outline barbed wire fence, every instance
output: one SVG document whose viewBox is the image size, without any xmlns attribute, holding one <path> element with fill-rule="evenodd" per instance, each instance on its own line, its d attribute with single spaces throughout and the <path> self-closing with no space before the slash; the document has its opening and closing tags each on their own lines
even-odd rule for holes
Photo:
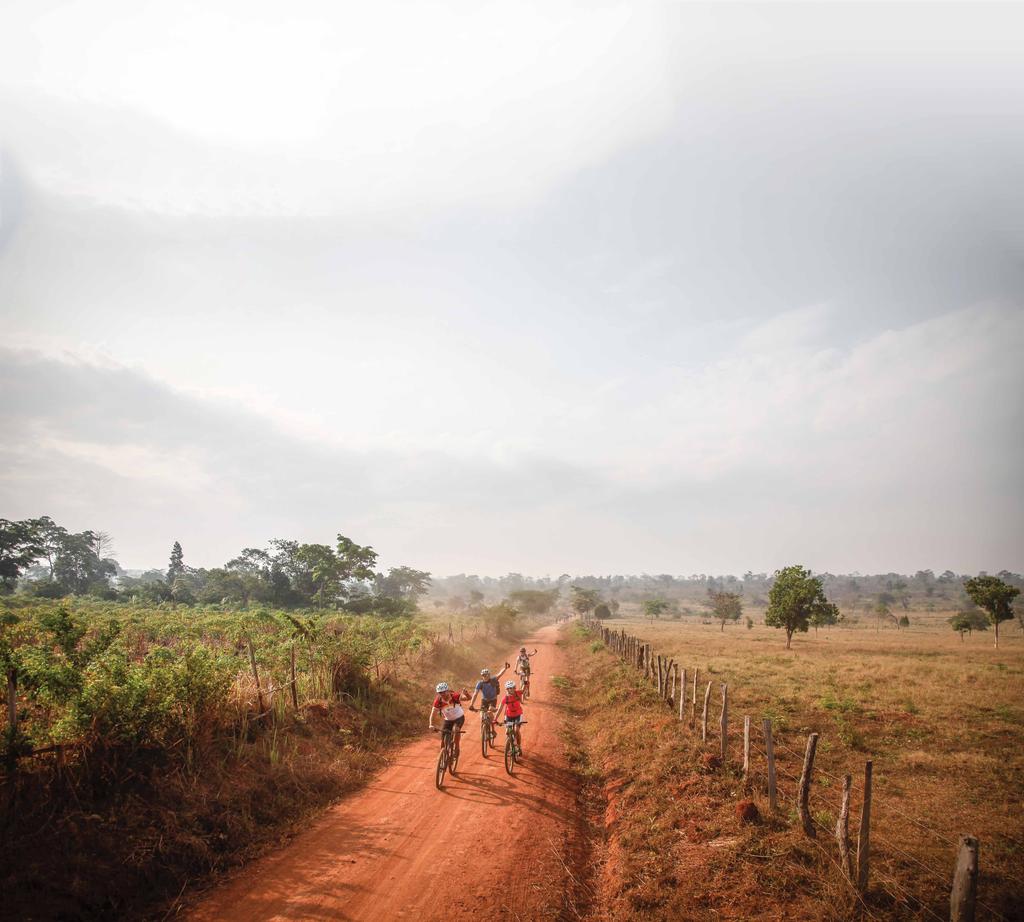
<svg viewBox="0 0 1024 922">
<path fill-rule="evenodd" d="M 874 919 L 865 899 L 872 882 L 892 900 L 928 917 L 945 922 L 945 917 L 898 882 L 887 864 L 871 861 L 884 853 L 894 855 L 921 871 L 925 880 L 950 893 L 950 922 L 973 922 L 978 906 L 1000 921 L 1008 918 L 978 896 L 979 842 L 976 836 L 961 833 L 956 839 L 887 802 L 886 809 L 955 850 L 952 872 L 945 872 L 909 853 L 888 838 L 880 838 L 872 827 L 873 785 L 873 761 L 865 760 L 862 777 L 855 780 L 851 774 L 837 775 L 816 764 L 818 733 L 808 734 L 803 754 L 783 742 L 769 717 L 761 721 L 759 746 L 751 717 L 743 714 L 741 724 L 730 723 L 728 682 L 719 681 L 720 699 L 716 728 L 711 710 L 714 679 L 702 682 L 698 667 L 690 672 L 673 658 L 658 654 L 650 644 L 622 629 L 614 631 L 587 617 L 582 622 L 586 629 L 654 688 L 676 718 L 678 724 L 698 736 L 702 744 L 717 744 L 719 762 L 724 767 L 739 744 L 745 791 L 759 787 L 767 795 L 771 812 L 779 811 L 779 780 L 797 786 L 793 799 L 804 834 L 846 880 L 863 914 Z M 816 774 L 842 786 L 842 800 L 838 805 L 824 795 L 824 786 L 814 784 Z M 850 838 L 849 827 L 855 795 L 860 807 L 856 840 Z M 799 762 L 800 774 L 795 774 L 779 752 Z M 758 772 L 755 786 L 752 753 L 756 755 L 764 770 Z M 832 853 L 818 837 L 819 830 L 837 847 Z M 824 814 L 836 818 L 836 827 L 830 827 L 818 818 Z M 812 800 L 819 808 L 817 817 L 812 809 Z"/>
</svg>

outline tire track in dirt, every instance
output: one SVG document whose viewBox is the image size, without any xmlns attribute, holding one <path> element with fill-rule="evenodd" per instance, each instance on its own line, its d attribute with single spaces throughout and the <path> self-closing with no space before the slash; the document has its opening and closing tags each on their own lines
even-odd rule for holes
<svg viewBox="0 0 1024 922">
<path fill-rule="evenodd" d="M 482 915 L 513 920 L 571 919 L 567 866 L 572 863 L 580 831 L 576 807 L 577 783 L 565 757 L 561 734 L 565 711 L 550 680 L 565 669 L 562 651 L 556 646 L 557 627 L 553 625 L 538 631 L 527 643 L 538 648 L 523 740 L 525 757 L 512 779 L 506 774 L 499 749 L 485 759 L 480 752 L 478 714 L 468 713 L 458 774 L 439 791 L 433 786 L 438 740 L 434 734 L 401 748 L 366 789 L 333 807 L 285 847 L 254 862 L 200 901 L 186 917 L 196 922 L 268 922 L 272 920 L 351 920 L 358 922 L 401 919 L 456 921 Z M 421 704 L 425 726 L 429 701 Z"/>
</svg>

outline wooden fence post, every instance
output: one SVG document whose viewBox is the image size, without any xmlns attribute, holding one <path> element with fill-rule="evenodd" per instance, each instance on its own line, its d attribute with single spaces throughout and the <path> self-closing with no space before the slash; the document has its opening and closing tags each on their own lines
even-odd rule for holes
<svg viewBox="0 0 1024 922">
<path fill-rule="evenodd" d="M 727 683 L 722 683 L 722 707 L 720 721 L 721 749 L 721 759 L 724 767 L 726 761 L 727 755 L 728 707 L 728 688 Z"/>
<path fill-rule="evenodd" d="M 674 693 L 674 675 L 673 670 L 674 664 L 674 660 L 670 658 L 667 663 L 665 677 L 665 685 L 663 697 L 667 702 L 671 703 Z"/>
<path fill-rule="evenodd" d="M 262 716 L 265 710 L 265 705 L 261 686 L 255 657 L 253 641 L 250 634 L 246 636 L 251 668 L 255 682 L 258 696 L 259 712 Z"/>
<path fill-rule="evenodd" d="M 959 839 L 959 845 L 952 886 L 950 906 L 950 922 L 973 922 L 975 915 L 975 907 L 979 859 L 977 838 L 962 834 Z"/>
<path fill-rule="evenodd" d="M 765 747 L 767 766 L 767 774 L 769 805 L 772 811 L 777 810 L 777 792 L 772 730 L 772 724 L 770 719 L 766 718 L 763 721 L 763 729 L 765 740 Z"/>
<path fill-rule="evenodd" d="M 702 716 L 702 742 L 706 742 L 707 738 L 707 730 L 709 703 L 712 686 L 712 682 L 709 681 L 706 688 L 703 705 Z"/>
<path fill-rule="evenodd" d="M 679 686 L 679 720 L 683 722 L 686 696 L 686 671 L 685 667 L 681 671 L 681 676 Z"/>
<path fill-rule="evenodd" d="M 698 676 L 699 670 L 695 667 L 693 679 L 692 690 L 691 719 L 691 727 L 695 727 L 696 721 L 696 710 L 697 690 Z"/>
<path fill-rule="evenodd" d="M 836 823 L 835 834 L 838 845 L 841 865 L 844 873 L 848 880 L 851 878 L 850 855 L 849 848 L 848 825 L 852 779 L 851 775 L 845 774 L 843 784 L 843 789 L 840 813 Z"/>
<path fill-rule="evenodd" d="M 657 661 L 657 674 L 658 690 L 659 696 L 663 696 L 664 691 L 663 686 L 663 665 L 662 656 L 658 654 Z"/>
<path fill-rule="evenodd" d="M 811 781 L 811 777 L 818 739 L 818 733 L 811 733 L 808 737 L 806 747 L 803 767 L 799 782 L 799 789 L 798 808 L 804 832 L 809 838 L 816 838 L 816 832 L 809 808 L 809 793 Z"/>
<path fill-rule="evenodd" d="M 749 774 L 750 746 L 750 717 L 745 715 L 743 719 L 744 732 L 743 743 L 743 778 L 745 783 L 748 782 Z"/>
<path fill-rule="evenodd" d="M 868 760 L 865 764 L 863 803 L 858 837 L 857 860 L 857 889 L 863 894 L 867 889 L 869 877 L 870 821 L 871 794 L 872 780 L 872 761 Z"/>
</svg>

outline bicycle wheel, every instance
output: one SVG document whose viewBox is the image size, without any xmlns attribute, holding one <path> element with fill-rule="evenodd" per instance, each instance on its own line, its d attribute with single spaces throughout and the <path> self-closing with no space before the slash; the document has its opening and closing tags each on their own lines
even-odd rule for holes
<svg viewBox="0 0 1024 922">
<path fill-rule="evenodd" d="M 435 775 L 435 784 L 438 789 L 442 789 L 445 772 L 447 768 L 447 754 L 444 746 L 441 747 L 438 758 Z"/>
<path fill-rule="evenodd" d="M 504 752 L 504 763 L 507 774 L 512 775 L 514 771 L 515 758 L 514 749 L 514 740 L 511 734 L 507 734 Z"/>
<path fill-rule="evenodd" d="M 480 726 L 481 730 L 481 749 L 483 757 L 487 757 L 489 738 L 489 732 L 488 721 L 482 718 Z"/>
<path fill-rule="evenodd" d="M 460 750 L 455 748 L 453 742 L 448 758 L 448 770 L 450 775 L 454 776 L 456 771 L 457 765 L 459 760 Z"/>
</svg>

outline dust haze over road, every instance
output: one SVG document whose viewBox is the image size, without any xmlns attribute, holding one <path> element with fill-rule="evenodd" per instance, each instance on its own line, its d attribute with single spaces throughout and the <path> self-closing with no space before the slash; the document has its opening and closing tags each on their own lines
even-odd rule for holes
<svg viewBox="0 0 1024 922">
<path fill-rule="evenodd" d="M 205 898 L 189 915 L 193 922 L 287 920 L 459 920 L 472 916 L 529 919 L 558 919 L 565 909 L 567 876 L 562 858 L 570 847 L 577 821 L 574 812 L 575 791 L 560 739 L 562 717 L 551 678 L 559 674 L 563 661 L 554 625 L 544 628 L 526 642 L 537 649 L 523 738 L 525 757 L 512 778 L 506 774 L 499 749 L 485 759 L 480 754 L 478 714 L 468 712 L 458 773 L 439 792 L 433 784 L 439 737 L 432 734 L 402 748 L 366 789 L 334 807 L 285 847 L 244 868 L 237 876 Z M 430 702 L 423 701 L 424 724 Z"/>
</svg>

